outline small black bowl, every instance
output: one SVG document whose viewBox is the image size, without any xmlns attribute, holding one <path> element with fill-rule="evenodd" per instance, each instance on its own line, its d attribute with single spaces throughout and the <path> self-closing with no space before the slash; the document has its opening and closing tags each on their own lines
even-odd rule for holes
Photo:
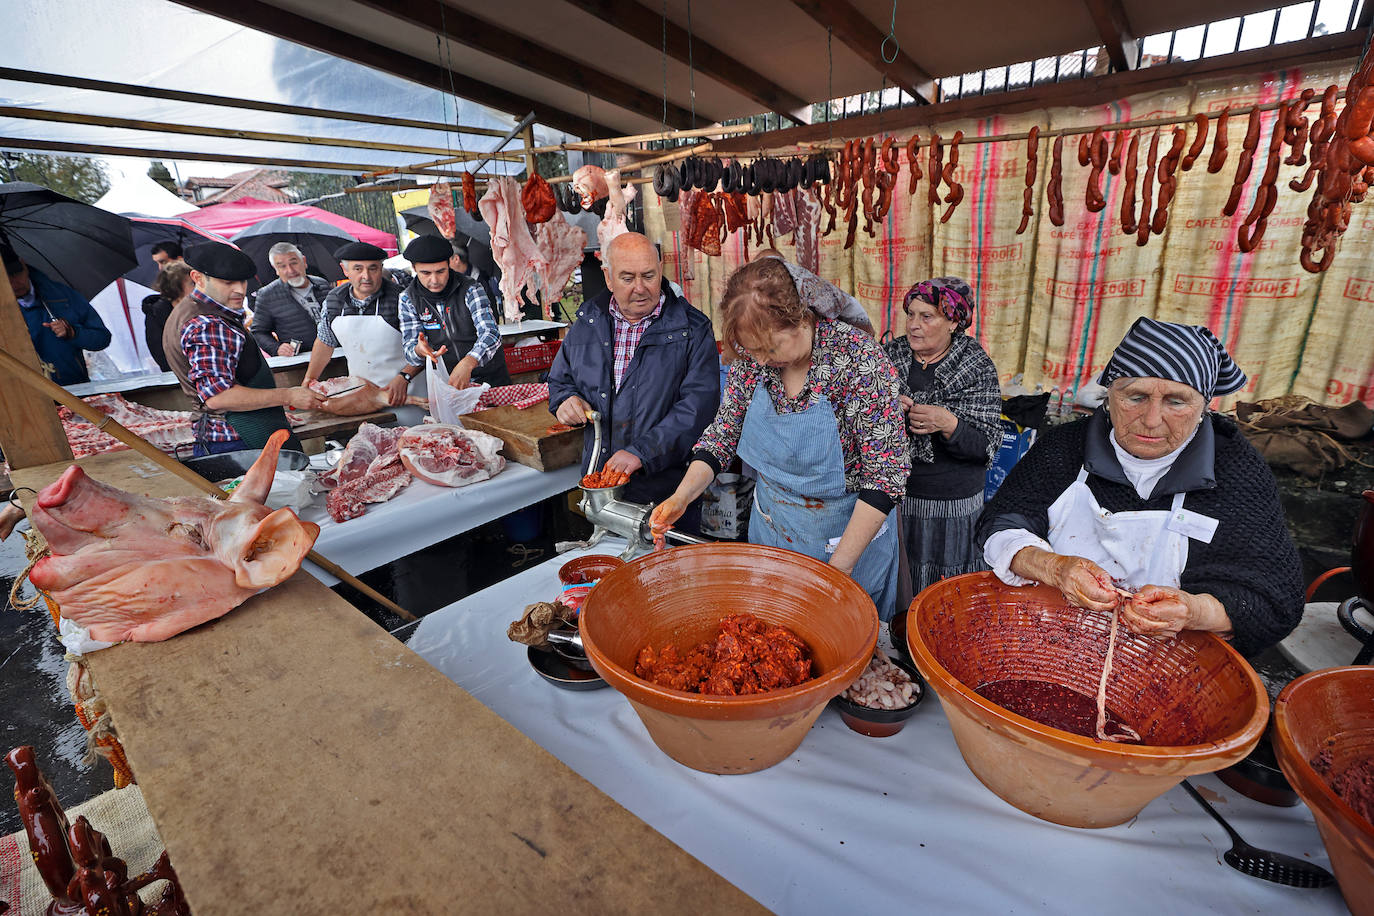
<svg viewBox="0 0 1374 916">
<path fill-rule="evenodd" d="M 914 686 L 914 700 L 910 705 L 896 710 L 876 709 L 861 705 L 838 695 L 831 702 L 849 728 L 868 737 L 887 737 L 897 734 L 920 705 L 926 694 L 925 682 L 914 666 L 903 659 L 888 657 L 891 662 L 910 676 Z"/>
<path fill-rule="evenodd" d="M 530 665 L 541 678 L 558 688 L 573 691 L 587 691 L 601 689 L 610 685 L 593 671 L 585 670 L 570 665 L 555 652 L 528 646 L 527 657 Z"/>
</svg>

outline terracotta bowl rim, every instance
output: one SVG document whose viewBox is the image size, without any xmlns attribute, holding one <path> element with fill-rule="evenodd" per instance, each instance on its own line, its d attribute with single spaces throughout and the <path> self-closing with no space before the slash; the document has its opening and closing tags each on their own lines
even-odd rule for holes
<svg viewBox="0 0 1374 916">
<path fill-rule="evenodd" d="M 1300 752 L 1292 735 L 1291 708 L 1294 693 L 1300 693 L 1321 681 L 1331 679 L 1364 678 L 1374 682 L 1374 666 L 1360 665 L 1315 670 L 1293 680 L 1280 692 L 1275 703 L 1275 749 L 1281 769 L 1303 802 L 1334 821 L 1342 821 L 1341 828 L 1348 826 L 1364 838 L 1365 845 L 1374 847 L 1374 826 L 1368 823 L 1345 802 L 1315 770 Z"/>
<path fill-rule="evenodd" d="M 914 626 L 910 615 L 918 615 L 919 595 L 908 610 L 907 635 L 908 647 L 931 688 L 944 700 L 950 690 L 966 704 L 976 707 L 989 717 L 1021 733 L 1041 739 L 1063 750 L 1105 752 L 1125 758 L 1194 761 L 1243 757 L 1259 740 L 1268 724 L 1270 707 L 1267 693 L 1257 673 L 1231 645 L 1213 634 L 1193 631 L 1193 635 L 1213 642 L 1222 648 L 1232 662 L 1240 665 L 1256 699 L 1255 708 L 1247 723 L 1218 741 L 1187 745 L 1137 745 L 1095 740 L 1048 726 L 1012 712 L 982 697 L 943 667 L 920 638 L 919 618 Z M 990 570 L 946 578 L 927 589 L 944 588 L 960 580 L 996 578 Z M 1047 586 L 1024 586 L 1039 591 Z"/>
<path fill-rule="evenodd" d="M 804 565 L 814 564 L 816 572 L 845 588 L 857 590 L 872 612 L 863 648 L 851 662 L 796 686 L 757 694 L 726 697 L 715 697 L 667 688 L 646 681 L 609 660 L 587 631 L 583 629 L 583 644 L 588 658 L 599 675 L 628 698 L 659 711 L 691 718 L 716 718 L 722 721 L 770 717 L 824 705 L 856 679 L 871 658 L 878 639 L 880 622 L 876 608 L 867 594 L 852 578 L 822 562 L 790 550 L 762 545 L 732 543 L 681 546 L 640 556 L 602 578 L 601 584 L 626 570 L 670 561 L 673 552 L 683 550 L 734 553 L 744 550 L 773 554 L 777 558 Z M 607 593 L 600 589 L 589 592 L 581 613 L 598 606 L 594 601 Z M 767 612 L 757 613 L 761 619 L 776 622 Z"/>
<path fill-rule="evenodd" d="M 590 554 L 571 559 L 563 563 L 559 568 L 558 576 L 561 584 L 567 585 L 574 584 L 590 584 L 588 583 L 571 583 L 566 580 L 566 574 L 570 571 L 580 571 L 583 567 L 596 565 L 607 564 L 613 569 L 624 565 L 625 561 L 617 556 L 609 554 Z"/>
</svg>

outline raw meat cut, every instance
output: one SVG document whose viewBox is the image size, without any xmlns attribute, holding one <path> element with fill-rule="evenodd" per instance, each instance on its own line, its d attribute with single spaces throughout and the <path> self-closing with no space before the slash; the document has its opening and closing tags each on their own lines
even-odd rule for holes
<svg viewBox="0 0 1374 916">
<path fill-rule="evenodd" d="M 456 233 L 456 217 L 454 209 L 452 188 L 447 181 L 441 180 L 431 185 L 428 207 L 429 216 L 444 237 L 448 239 L 453 239 Z"/>
<path fill-rule="evenodd" d="M 556 201 L 552 190 L 547 181 L 535 172 L 526 182 L 521 193 L 521 199 L 527 223 L 540 224 L 549 221 L 557 211 Z"/>
<path fill-rule="evenodd" d="M 165 452 L 173 455 L 179 447 L 190 446 L 194 439 L 193 426 L 197 416 L 195 412 L 161 410 L 128 401 L 118 392 L 84 397 L 84 401 Z M 75 459 L 95 454 L 126 449 L 126 445 L 65 407 L 59 407 L 58 412 Z"/>
<path fill-rule="evenodd" d="M 479 206 L 483 217 L 490 227 L 492 255 L 502 273 L 500 287 L 504 302 L 504 316 L 508 322 L 518 322 L 521 318 L 521 291 L 544 265 L 542 255 L 537 247 L 526 223 L 518 183 L 510 177 L 492 178 Z"/>
<path fill-rule="evenodd" d="M 815 190 L 798 192 L 797 203 L 797 228 L 794 239 L 798 264 L 813 273 L 819 274 L 819 227 L 823 207 Z"/>
<path fill-rule="evenodd" d="M 347 376 L 328 380 L 310 382 L 308 387 L 328 398 L 320 411 L 341 416 L 356 416 L 387 410 L 390 405 L 386 391 L 368 380 L 357 376 Z M 418 406 L 428 410 L 428 400 L 409 395 L 404 403 L 410 406 Z"/>
<path fill-rule="evenodd" d="M 260 591 L 280 583 L 295 572 L 319 535 L 318 525 L 302 521 L 289 509 L 269 510 L 263 503 L 271 488 L 280 448 L 288 434 L 277 430 L 230 499 L 222 501 L 209 496 L 157 498 L 131 494 L 91 479 L 75 464 L 39 494 L 29 519 L 45 538 L 52 554 L 34 565 L 29 579 L 58 603 L 62 617 L 88 629 L 93 639 L 105 642 L 162 640 L 221 616 Z"/>
<path fill-rule="evenodd" d="M 437 486 L 460 487 L 488 479 L 504 469 L 506 462 L 498 453 L 503 445 L 502 440 L 489 434 L 446 424 L 429 424 L 410 428 L 401 438 L 399 445 L 400 460 L 406 469 L 420 479 Z"/>
<path fill-rule="evenodd" d="M 793 189 L 788 191 L 775 193 L 774 198 L 773 223 L 773 230 L 776 237 L 781 237 L 793 233 L 797 226 L 797 202 L 798 192 Z"/>
<path fill-rule="evenodd" d="M 626 208 L 636 195 L 635 186 L 621 187 L 619 169 L 604 173 L 609 195 L 605 213 L 597 228 L 597 233 L 600 250 L 604 252 L 611 241 L 616 237 L 629 231 L 626 223 L 627 213 Z"/>
<path fill-rule="evenodd" d="M 327 510 L 335 522 L 343 522 L 363 514 L 365 504 L 387 501 L 410 483 L 411 476 L 400 463 L 399 442 L 407 429 L 403 427 L 385 429 L 370 423 L 362 423 L 344 451 L 334 469 L 318 476 L 321 484 L 330 489 L 326 502 Z"/>
<path fill-rule="evenodd" d="M 597 200 L 608 196 L 609 192 L 605 170 L 598 166 L 592 165 L 584 165 L 573 173 L 572 187 L 578 193 L 581 206 L 584 210 L 590 209 Z"/>
<path fill-rule="evenodd" d="M 558 212 L 549 220 L 536 227 L 534 238 L 543 260 L 538 272 L 544 299 L 546 315 L 551 315 L 553 304 L 560 299 L 564 288 L 581 261 L 588 239 L 584 230 L 569 223 L 562 213 Z"/>
</svg>

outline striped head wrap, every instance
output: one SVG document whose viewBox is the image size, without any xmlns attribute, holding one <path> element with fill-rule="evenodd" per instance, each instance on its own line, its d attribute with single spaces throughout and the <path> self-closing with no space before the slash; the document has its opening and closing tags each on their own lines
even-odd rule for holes
<svg viewBox="0 0 1374 916">
<path fill-rule="evenodd" d="M 939 308 L 946 318 L 957 323 L 956 333 L 961 332 L 970 326 L 974 310 L 973 292 L 969 284 L 961 278 L 951 276 L 934 278 L 915 284 L 906 294 L 903 304 L 904 310 L 908 310 L 912 300 L 918 298 L 922 301 Z"/>
<path fill-rule="evenodd" d="M 1105 367 L 1099 379 L 1100 384 L 1107 386 L 1117 378 L 1132 377 L 1160 378 L 1189 385 L 1200 392 L 1209 401 L 1214 397 L 1239 391 L 1247 382 L 1247 376 L 1234 362 L 1220 341 L 1206 327 L 1158 321 L 1147 317 L 1139 317 L 1125 335 Z"/>
</svg>

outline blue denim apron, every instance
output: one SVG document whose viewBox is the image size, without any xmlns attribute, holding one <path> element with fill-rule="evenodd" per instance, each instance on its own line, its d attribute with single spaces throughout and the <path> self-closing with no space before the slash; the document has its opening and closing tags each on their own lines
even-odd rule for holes
<svg viewBox="0 0 1374 916">
<path fill-rule="evenodd" d="M 749 526 L 749 542 L 793 550 L 826 563 L 851 519 L 858 496 L 845 490 L 845 465 L 834 412 L 828 399 L 818 398 L 802 412 L 779 414 L 761 381 L 752 397 L 741 432 L 737 454 L 757 470 L 759 478 L 755 490 L 755 502 Z M 870 594 L 883 621 L 889 620 L 895 612 L 898 563 L 897 516 L 895 507 L 856 564 L 851 577 Z"/>
</svg>

